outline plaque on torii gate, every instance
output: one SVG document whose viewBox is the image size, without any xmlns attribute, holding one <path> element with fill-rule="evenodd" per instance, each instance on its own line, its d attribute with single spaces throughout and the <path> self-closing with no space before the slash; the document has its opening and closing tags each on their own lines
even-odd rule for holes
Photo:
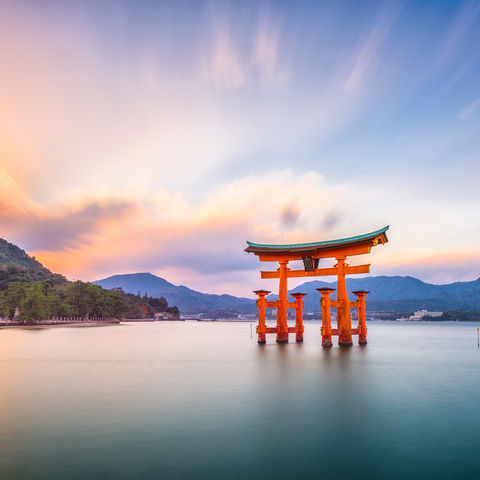
<svg viewBox="0 0 480 480">
<path fill-rule="evenodd" d="M 261 279 L 279 278 L 278 302 L 270 302 L 265 298 L 270 292 L 263 290 L 254 291 L 258 295 L 259 321 L 257 329 L 259 343 L 266 343 L 266 333 L 275 333 L 277 342 L 288 342 L 288 333 L 296 333 L 297 341 L 303 341 L 303 323 L 302 314 L 304 294 L 295 295 L 295 302 L 287 302 L 287 279 L 292 278 L 337 275 L 337 300 L 331 300 L 330 295 L 334 289 L 318 289 L 322 295 L 322 345 L 328 347 L 332 345 L 331 335 L 339 335 L 338 345 L 352 345 L 352 334 L 359 335 L 359 343 L 366 343 L 365 302 L 366 291 L 356 291 L 357 301 L 349 302 L 345 279 L 346 274 L 361 274 L 370 272 L 370 264 L 351 266 L 345 262 L 348 256 L 368 254 L 373 246 L 389 242 L 386 233 L 389 225 L 379 230 L 366 234 L 341 239 L 308 243 L 281 245 L 258 244 L 247 241 L 248 246 L 244 251 L 254 253 L 262 262 L 279 262 L 279 268 L 274 271 L 261 271 Z M 277 327 L 267 327 L 265 321 L 265 308 L 277 308 Z M 296 316 L 296 326 L 289 328 L 287 324 L 287 308 L 295 308 Z M 359 326 L 352 329 L 350 308 L 358 308 Z M 334 258 L 336 262 L 332 267 L 318 268 L 319 259 Z M 337 328 L 332 330 L 330 323 L 330 307 L 336 308 Z M 288 267 L 289 261 L 303 261 L 304 269 L 293 270 Z"/>
</svg>

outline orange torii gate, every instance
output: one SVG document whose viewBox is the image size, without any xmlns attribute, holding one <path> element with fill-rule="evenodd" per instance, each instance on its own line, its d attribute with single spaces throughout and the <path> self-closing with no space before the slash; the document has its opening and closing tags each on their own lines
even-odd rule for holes
<svg viewBox="0 0 480 480">
<path fill-rule="evenodd" d="M 266 296 L 271 292 L 264 290 L 253 291 L 258 296 L 259 320 L 257 330 L 259 343 L 266 343 L 266 333 L 276 333 L 276 342 L 288 342 L 288 333 L 296 333 L 296 341 L 303 341 L 303 298 L 305 294 L 299 293 L 293 294 L 295 302 L 287 302 L 287 278 L 309 277 L 337 275 L 337 300 L 330 300 L 330 294 L 335 290 L 327 288 L 318 289 L 322 296 L 322 347 L 332 347 L 331 335 L 339 335 L 339 345 L 352 345 L 352 334 L 359 334 L 359 343 L 366 343 L 365 298 L 369 291 L 356 291 L 352 293 L 357 296 L 357 301 L 349 302 L 345 279 L 346 274 L 370 273 L 370 265 L 349 266 L 346 262 L 347 256 L 360 255 L 370 253 L 372 246 L 388 242 L 386 234 L 389 225 L 379 230 L 367 234 L 341 239 L 310 243 L 279 245 L 258 244 L 247 241 L 248 246 L 244 251 L 254 253 L 262 261 L 279 263 L 279 268 L 275 271 L 261 271 L 261 279 L 279 278 L 279 289 L 278 302 L 267 301 Z M 277 308 L 277 327 L 267 327 L 265 320 L 265 308 Z M 330 268 L 318 268 L 318 263 L 320 258 L 335 258 L 337 263 Z M 295 308 L 295 327 L 287 327 L 287 308 Z M 350 308 L 358 308 L 359 326 L 352 329 Z M 337 308 L 337 329 L 332 329 L 330 319 L 330 307 Z M 302 259 L 305 269 L 291 270 L 288 266 L 288 262 Z"/>
</svg>

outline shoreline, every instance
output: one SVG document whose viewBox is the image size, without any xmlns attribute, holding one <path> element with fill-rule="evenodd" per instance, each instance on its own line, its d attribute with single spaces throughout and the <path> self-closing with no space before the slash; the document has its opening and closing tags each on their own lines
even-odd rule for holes
<svg viewBox="0 0 480 480">
<path fill-rule="evenodd" d="M 0 323 L 0 330 L 7 329 L 33 329 L 52 328 L 66 327 L 75 328 L 94 327 L 109 326 L 118 325 L 122 322 L 118 321 L 104 322 L 95 322 L 75 322 L 55 323 L 51 322 L 47 323 L 34 323 L 30 324 L 14 323 Z"/>
<path fill-rule="evenodd" d="M 158 322 L 158 323 L 183 321 L 199 323 L 250 323 L 256 325 L 256 321 L 244 320 L 215 319 L 209 320 L 188 319 L 174 320 L 163 320 L 157 321 L 149 319 L 130 319 L 105 322 L 107 321 L 97 322 L 99 321 L 83 322 L 72 322 L 68 323 L 50 322 L 30 324 L 12 323 L 0 323 L 0 330 L 13 329 L 25 329 L 29 330 L 53 328 L 80 328 L 99 327 L 116 326 L 131 323 L 149 323 Z M 474 321 L 454 321 L 450 320 L 442 321 L 409 321 L 387 320 L 376 320 L 367 321 L 367 323 L 381 323 L 412 324 L 432 325 L 441 324 L 475 324 L 480 322 Z M 306 320 L 305 323 L 316 323 L 321 324 L 321 320 Z"/>
</svg>

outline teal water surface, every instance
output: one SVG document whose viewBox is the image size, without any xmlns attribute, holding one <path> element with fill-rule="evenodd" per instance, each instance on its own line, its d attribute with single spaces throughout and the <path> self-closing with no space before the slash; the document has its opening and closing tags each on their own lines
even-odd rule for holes
<svg viewBox="0 0 480 480">
<path fill-rule="evenodd" d="M 369 344 L 364 347 L 321 349 L 318 323 L 306 324 L 304 344 L 277 345 L 270 336 L 268 344 L 260 347 L 250 335 L 250 323 L 153 322 L 94 328 L 0 329 L 0 478 L 5 480 L 54 479 L 266 479 L 480 479 L 480 350 L 477 346 L 476 324 L 445 324 L 369 322 Z"/>
</svg>

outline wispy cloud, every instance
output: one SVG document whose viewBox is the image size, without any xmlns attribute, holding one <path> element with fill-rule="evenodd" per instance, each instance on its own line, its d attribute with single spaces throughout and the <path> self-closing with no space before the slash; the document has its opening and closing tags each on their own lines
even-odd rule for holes
<svg viewBox="0 0 480 480">
<path fill-rule="evenodd" d="M 366 38 L 359 47 L 354 66 L 347 80 L 346 85 L 347 90 L 352 91 L 356 89 L 362 81 L 367 73 L 368 69 L 374 64 L 375 58 L 378 54 L 391 28 L 398 16 L 403 6 L 403 1 L 388 1 L 383 4 L 380 10 L 373 26 L 369 32 Z"/>
<path fill-rule="evenodd" d="M 458 117 L 462 120 L 464 120 L 472 114 L 480 105 L 480 97 L 475 100 L 469 104 L 458 113 Z"/>
<path fill-rule="evenodd" d="M 258 71 L 260 81 L 263 86 L 268 87 L 276 87 L 285 86 L 288 80 L 289 73 L 285 64 L 282 65 L 282 61 L 285 62 L 285 57 L 281 58 L 280 51 L 280 38 L 281 30 L 279 25 L 274 25 L 271 19 L 268 18 L 266 12 L 260 16 L 253 49 L 252 58 L 253 64 Z"/>
<path fill-rule="evenodd" d="M 465 44 L 468 40 L 471 32 L 476 24 L 476 18 L 480 11 L 480 3 L 475 0 L 470 0 L 463 5 L 459 10 L 454 20 L 451 25 L 449 30 L 439 51 L 438 57 L 437 61 L 439 65 L 443 65 L 456 58 L 458 51 L 465 46 Z"/>
<path fill-rule="evenodd" d="M 473 0 L 463 4 L 451 24 L 438 52 L 437 59 L 437 67 L 441 70 L 449 71 L 449 77 L 445 86 L 446 91 L 450 90 L 454 85 L 469 73 L 480 60 L 480 38 L 478 26 L 478 18 L 480 11 L 480 2 Z"/>
<path fill-rule="evenodd" d="M 213 54 L 211 63 L 213 78 L 216 85 L 223 88 L 237 88 L 242 86 L 246 83 L 247 72 L 238 52 L 234 48 L 230 39 L 226 31 L 219 31 L 216 35 Z"/>
<path fill-rule="evenodd" d="M 36 205 L 30 200 L 28 193 L 10 173 L 5 168 L 0 165 L 0 219 L 6 221 L 9 219 L 14 219 L 22 215 L 28 215 L 31 211 L 36 209 Z"/>
<path fill-rule="evenodd" d="M 16 210 L 7 207 L 7 214 L 3 214 L 0 220 L 0 227 L 3 235 L 18 243 L 25 249 L 39 251 L 58 252 L 70 249 L 74 249 L 85 243 L 95 243 L 95 237 L 113 224 L 119 225 L 127 221 L 125 217 L 138 215 L 139 205 L 129 201 L 117 199 L 87 201 L 83 204 L 57 205 L 50 210 L 30 202 L 29 206 L 24 205 Z"/>
<path fill-rule="evenodd" d="M 271 13 L 263 11 L 257 14 L 256 28 L 254 22 L 248 22 L 243 26 L 246 34 L 241 42 L 237 40 L 239 27 L 226 14 L 215 17 L 214 40 L 212 50 L 210 54 L 211 73 L 215 86 L 222 88 L 238 88 L 248 86 L 272 87 L 276 88 L 286 86 L 289 74 L 285 57 L 281 55 L 280 45 L 281 39 L 280 21 L 274 19 Z"/>
<path fill-rule="evenodd" d="M 38 250 L 54 252 L 62 251 L 69 248 L 75 248 L 84 243 L 94 242 L 95 236 L 100 234 L 110 223 L 121 224 L 126 221 L 126 217 L 138 214 L 138 206 L 130 202 L 112 199 L 107 201 L 93 201 L 79 207 L 74 207 L 58 213 L 44 213 L 40 216 L 31 216 L 20 220 L 20 225 L 15 229 L 14 238 L 19 240 L 22 246 L 31 250 Z"/>
</svg>

